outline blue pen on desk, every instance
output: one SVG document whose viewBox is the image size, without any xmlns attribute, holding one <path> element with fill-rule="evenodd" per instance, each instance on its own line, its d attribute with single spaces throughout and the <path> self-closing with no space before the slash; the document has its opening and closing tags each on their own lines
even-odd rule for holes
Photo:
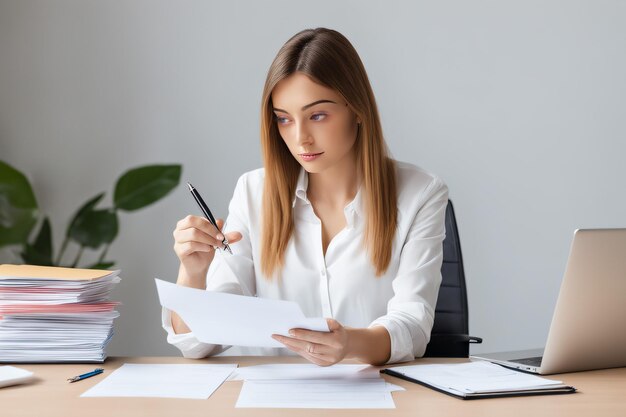
<svg viewBox="0 0 626 417">
<path fill-rule="evenodd" d="M 207 219 L 218 231 L 220 233 L 222 233 L 217 224 L 215 219 L 212 214 L 210 210 L 200 195 L 194 187 L 188 182 L 187 184 L 190 191 L 199 206 Z M 225 236 L 221 243 L 224 245 L 224 250 L 225 250 L 232 254 L 232 251 L 229 245 L 229 243 Z"/>
<path fill-rule="evenodd" d="M 102 368 L 96 368 L 95 370 L 87 373 L 76 376 L 72 378 L 66 379 L 71 383 L 75 382 L 97 375 L 103 373 L 104 369 Z"/>
</svg>

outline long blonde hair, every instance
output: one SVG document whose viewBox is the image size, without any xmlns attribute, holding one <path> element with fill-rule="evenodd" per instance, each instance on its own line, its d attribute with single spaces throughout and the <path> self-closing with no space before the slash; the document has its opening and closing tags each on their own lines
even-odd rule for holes
<svg viewBox="0 0 626 417">
<path fill-rule="evenodd" d="M 303 73 L 318 83 L 333 89 L 342 95 L 361 123 L 355 144 L 358 170 L 362 175 L 361 190 L 366 217 L 365 232 L 363 241 L 378 277 L 385 272 L 391 260 L 392 244 L 397 224 L 397 198 L 395 164 L 390 157 L 384 140 L 374 95 L 363 64 L 351 43 L 339 32 L 325 28 L 306 29 L 295 35 L 282 46 L 269 69 L 264 88 L 261 107 L 261 142 L 265 171 L 262 209 L 261 270 L 269 280 L 284 263 L 284 254 L 294 230 L 292 203 L 301 166 L 293 156 L 280 136 L 273 111 L 272 91 L 279 82 L 296 72 Z"/>
</svg>

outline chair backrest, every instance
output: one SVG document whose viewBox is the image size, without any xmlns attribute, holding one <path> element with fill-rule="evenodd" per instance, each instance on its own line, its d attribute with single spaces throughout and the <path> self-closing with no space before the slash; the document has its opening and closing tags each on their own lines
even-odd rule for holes
<svg viewBox="0 0 626 417">
<path fill-rule="evenodd" d="M 464 271 L 459 236 L 452 202 L 449 201 L 446 210 L 445 220 L 446 236 L 443 242 L 442 280 L 435 311 L 434 325 L 431 334 L 431 338 L 424 355 L 426 357 L 469 357 L 469 343 L 480 343 L 481 339 L 468 336 L 468 305 Z"/>
</svg>

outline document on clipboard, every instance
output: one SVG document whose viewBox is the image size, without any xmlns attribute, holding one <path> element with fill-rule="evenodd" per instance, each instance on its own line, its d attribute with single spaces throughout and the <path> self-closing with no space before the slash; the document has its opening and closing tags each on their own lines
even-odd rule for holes
<svg viewBox="0 0 626 417">
<path fill-rule="evenodd" d="M 564 384 L 560 381 L 548 379 L 524 373 L 485 361 L 477 361 L 468 363 L 448 364 L 432 364 L 401 366 L 385 369 L 380 372 L 423 385 L 440 392 L 465 400 L 474 399 L 516 396 L 559 394 L 575 393 L 576 388 Z"/>
</svg>

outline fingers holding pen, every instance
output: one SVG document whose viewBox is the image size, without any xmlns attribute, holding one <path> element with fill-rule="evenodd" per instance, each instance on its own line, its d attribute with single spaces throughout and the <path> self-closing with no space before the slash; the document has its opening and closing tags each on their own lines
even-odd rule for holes
<svg viewBox="0 0 626 417">
<path fill-rule="evenodd" d="M 212 247 L 223 247 L 224 235 L 213 225 L 205 218 L 197 216 L 189 215 L 178 222 L 173 234 L 176 242 L 180 244 L 184 244 L 188 242 L 194 242 L 202 245 L 194 245 L 200 247 L 208 245 Z M 225 233 L 229 243 L 234 243 L 242 239 L 242 234 L 238 232 Z M 221 218 L 215 221 L 220 229 L 224 226 L 224 222 Z"/>
<path fill-rule="evenodd" d="M 195 252 L 212 252 L 217 248 L 223 246 L 222 241 L 217 239 L 215 235 L 219 234 L 216 229 L 205 219 L 195 216 L 188 216 L 179 221 L 173 235 L 175 241 L 174 250 L 180 257 L 189 255 Z"/>
<path fill-rule="evenodd" d="M 195 228 L 200 230 L 209 235 L 215 236 L 217 234 L 217 230 L 206 218 L 198 216 L 191 215 L 187 215 L 177 223 L 176 230 L 182 230 Z"/>
<path fill-rule="evenodd" d="M 235 243 L 242 239 L 242 234 L 239 232 L 234 231 L 232 232 L 225 233 L 220 241 L 224 240 L 222 239 L 224 235 L 230 244 Z M 223 230 L 224 224 L 224 220 L 222 219 L 216 219 L 216 221 L 217 225 L 220 230 Z M 216 235 L 216 239 L 220 239 L 220 235 Z"/>
</svg>

